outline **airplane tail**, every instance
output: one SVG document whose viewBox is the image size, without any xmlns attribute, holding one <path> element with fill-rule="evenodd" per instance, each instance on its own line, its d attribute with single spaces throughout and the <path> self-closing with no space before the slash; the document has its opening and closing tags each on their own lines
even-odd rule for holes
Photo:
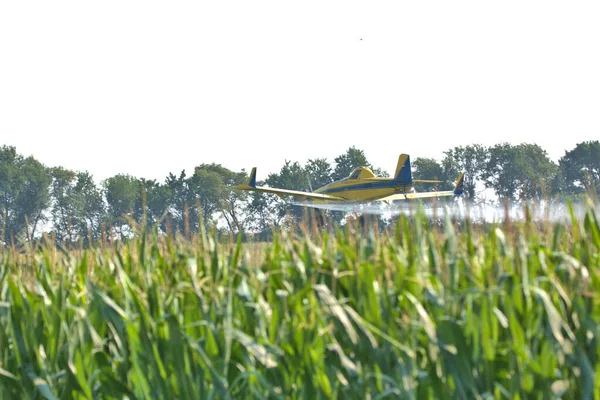
<svg viewBox="0 0 600 400">
<path fill-rule="evenodd" d="M 412 179 L 412 175 L 411 168 L 410 159 L 409 155 L 405 154 L 401 154 L 399 157 L 394 179 L 399 181 L 404 184 L 423 183 L 441 183 L 441 180 L 432 180 Z"/>
<path fill-rule="evenodd" d="M 454 188 L 453 193 L 456 195 L 462 195 L 464 191 L 464 173 L 461 173 L 458 178 L 457 182 Z"/>
<path fill-rule="evenodd" d="M 256 167 L 253 167 L 250 174 L 249 180 L 247 184 L 242 184 L 237 186 L 237 189 L 245 190 L 252 189 L 256 188 Z"/>
<path fill-rule="evenodd" d="M 397 167 L 394 175 L 394 179 L 400 181 L 405 184 L 412 184 L 413 180 L 412 181 L 412 176 L 410 162 L 410 158 L 408 154 L 401 154 L 399 157 Z"/>
</svg>

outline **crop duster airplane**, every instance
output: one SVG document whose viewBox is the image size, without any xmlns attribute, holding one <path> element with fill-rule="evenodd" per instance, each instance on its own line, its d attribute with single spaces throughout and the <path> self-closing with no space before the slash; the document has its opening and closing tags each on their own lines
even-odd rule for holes
<svg viewBox="0 0 600 400">
<path fill-rule="evenodd" d="M 413 192 L 413 183 L 427 182 L 428 183 L 442 181 L 412 179 L 409 154 L 400 154 L 393 178 L 387 178 L 375 177 L 374 173 L 367 167 L 356 167 L 349 176 L 343 179 L 336 181 L 311 192 L 256 186 L 256 166 L 252 169 L 248 183 L 237 186 L 237 189 L 277 194 L 281 198 L 292 196 L 309 207 L 322 208 L 327 208 L 327 205 L 354 205 L 375 202 L 384 202 L 389 204 L 393 201 L 442 197 L 447 196 L 460 196 L 463 192 L 463 183 L 464 173 L 460 174 L 453 190 L 429 192 Z"/>
</svg>

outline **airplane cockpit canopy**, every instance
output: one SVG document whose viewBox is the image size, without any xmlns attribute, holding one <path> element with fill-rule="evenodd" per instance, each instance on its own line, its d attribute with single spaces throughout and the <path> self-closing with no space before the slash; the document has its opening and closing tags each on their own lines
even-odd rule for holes
<svg viewBox="0 0 600 400">
<path fill-rule="evenodd" d="M 366 167 L 358 167 L 349 175 L 348 179 L 364 179 L 371 178 L 375 177 L 374 173 L 368 168 Z"/>
</svg>

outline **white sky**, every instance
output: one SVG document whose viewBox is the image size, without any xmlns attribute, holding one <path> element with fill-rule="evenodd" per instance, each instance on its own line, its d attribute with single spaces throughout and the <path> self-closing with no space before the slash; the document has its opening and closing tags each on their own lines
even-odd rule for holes
<svg viewBox="0 0 600 400">
<path fill-rule="evenodd" d="M 168 172 L 189 171 L 202 162 L 216 162 L 235 170 L 257 166 L 259 180 L 280 169 L 286 159 L 304 162 L 309 158 L 326 157 L 331 160 L 354 144 L 376 165 L 393 173 L 399 152 L 441 159 L 443 151 L 457 145 L 534 142 L 543 147 L 555 161 L 579 141 L 600 139 L 600 2 L 466 1 L 225 1 L 54 1 L 0 1 L 0 145 L 14 145 L 21 154 L 32 155 L 47 165 L 90 171 L 98 181 L 120 172 L 162 181 Z"/>
</svg>

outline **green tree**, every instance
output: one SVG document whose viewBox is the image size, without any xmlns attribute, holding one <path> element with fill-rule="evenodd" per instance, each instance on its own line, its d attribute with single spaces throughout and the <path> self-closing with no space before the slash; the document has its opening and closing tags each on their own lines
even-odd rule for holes
<svg viewBox="0 0 600 400">
<path fill-rule="evenodd" d="M 52 222 L 55 234 L 55 238 L 57 242 L 63 242 L 68 241 L 73 242 L 77 229 L 73 227 L 78 225 L 79 209 L 80 205 L 77 200 L 77 192 L 75 191 L 76 175 L 74 171 L 68 170 L 62 167 L 56 167 L 51 169 L 52 181 L 51 188 L 52 206 L 51 210 Z"/>
<path fill-rule="evenodd" d="M 484 175 L 486 186 L 493 189 L 500 200 L 519 201 L 525 201 L 534 198 L 539 200 L 542 196 L 550 193 L 557 167 L 548 157 L 546 151 L 536 144 L 521 144 L 514 146 L 507 143 L 502 143 L 490 148 L 490 157 L 487 163 Z"/>
<path fill-rule="evenodd" d="M 157 224 L 162 231 L 166 233 L 166 222 L 163 217 L 165 216 L 169 209 L 172 198 L 172 191 L 166 184 L 162 184 L 154 180 L 148 180 L 141 177 L 140 182 L 141 195 L 136 197 L 134 209 L 134 214 L 135 220 L 145 225 L 148 230 Z"/>
<path fill-rule="evenodd" d="M 292 162 L 286 160 L 284 165 L 278 173 L 273 173 L 269 174 L 266 180 L 266 184 L 271 187 L 294 190 L 305 191 L 309 191 L 308 178 L 306 171 L 298 162 Z M 293 226 L 299 222 L 303 218 L 304 212 L 303 208 L 299 206 L 290 205 L 283 201 L 278 200 L 274 195 L 268 195 L 271 199 L 267 200 L 265 204 L 269 204 L 272 208 L 272 212 L 276 214 L 268 219 L 274 224 L 279 222 Z M 289 218 L 284 217 L 289 216 Z"/>
<path fill-rule="evenodd" d="M 193 196 L 194 202 L 199 204 L 205 226 L 216 225 L 213 214 L 222 210 L 222 206 L 223 196 L 225 195 L 226 189 L 221 176 L 216 172 L 210 168 L 200 166 L 195 169 L 194 174 L 188 180 L 188 185 L 190 192 Z M 196 224 L 197 219 L 191 220 L 196 231 L 200 227 Z M 189 207 L 197 213 L 196 205 Z"/>
<path fill-rule="evenodd" d="M 51 169 L 52 177 L 51 192 L 52 202 L 51 215 L 56 242 L 75 242 L 81 239 L 86 246 L 100 237 L 100 225 L 104 222 L 105 214 L 105 208 L 102 193 L 96 185 L 88 172 L 75 172 L 59 166 Z"/>
<path fill-rule="evenodd" d="M 305 191 L 309 191 L 307 174 L 302 166 L 297 162 L 286 161 L 284 165 L 281 169 L 279 173 L 273 173 L 269 174 L 266 180 L 267 185 L 278 188 Z"/>
<path fill-rule="evenodd" d="M 13 240 L 20 241 L 28 237 L 33 238 L 40 223 L 46 220 L 44 212 L 48 209 L 50 201 L 49 187 L 51 182 L 51 176 L 45 166 L 32 157 L 25 158 L 17 153 L 15 147 L 9 146 L 3 146 L 0 150 L 0 226 L 4 235 L 3 241 L 7 243 Z"/>
<path fill-rule="evenodd" d="M 346 150 L 347 151 L 334 159 L 335 165 L 332 176 L 333 180 L 339 180 L 348 177 L 353 170 L 358 167 L 369 167 L 376 176 L 381 177 L 389 177 L 389 174 L 381 168 L 375 167 L 368 160 L 363 150 L 357 149 L 354 145 Z"/>
<path fill-rule="evenodd" d="M 83 239 L 85 246 L 101 237 L 102 226 L 106 219 L 106 207 L 103 198 L 102 190 L 98 187 L 94 181 L 92 176 L 88 171 L 77 173 L 74 191 L 77 195 L 78 210 L 79 214 L 78 234 Z"/>
<path fill-rule="evenodd" d="M 600 193 L 600 141 L 585 141 L 577 144 L 572 150 L 565 152 L 565 154 L 559 161 L 561 182 L 567 195 L 574 195 L 581 194 L 585 192 L 595 192 L 598 196 Z"/>
<path fill-rule="evenodd" d="M 326 158 L 318 158 L 314 159 L 309 159 L 306 164 L 304 168 L 307 174 L 308 179 L 313 191 L 332 182 L 333 180 L 332 173 L 333 175 L 333 170 L 331 165 Z"/>
<path fill-rule="evenodd" d="M 167 224 L 171 224 L 173 231 L 184 232 L 186 222 L 184 221 L 187 217 L 189 223 L 189 204 L 191 203 L 194 208 L 195 206 L 195 202 L 189 190 L 185 171 L 181 171 L 181 173 L 177 176 L 171 173 L 170 172 L 165 181 L 165 185 L 168 189 L 171 195 L 167 212 Z M 185 215 L 186 208 L 188 211 L 188 216 Z"/>
<path fill-rule="evenodd" d="M 464 172 L 464 196 L 468 199 L 474 200 L 476 197 L 476 188 L 478 183 L 483 184 L 483 176 L 487 167 L 487 163 L 489 159 L 489 152 L 487 148 L 479 144 L 464 146 L 459 146 L 444 152 L 445 156 L 442 163 L 450 164 L 454 164 L 456 171 L 456 175 L 460 172 Z M 456 181 L 456 176 L 452 178 Z"/>
<path fill-rule="evenodd" d="M 51 176 L 46 167 L 38 161 L 32 157 L 28 157 L 23 160 L 21 167 L 21 172 L 25 178 L 25 183 L 18 195 L 17 203 L 19 212 L 17 214 L 19 220 L 27 220 L 29 224 L 28 229 L 31 229 L 31 238 L 35 237 L 37 227 L 41 222 L 45 222 L 47 219 L 44 213 L 49 207 L 50 203 L 50 195 L 49 188 L 51 181 Z"/>
<path fill-rule="evenodd" d="M 280 212 L 282 207 L 280 199 L 276 196 L 272 194 L 254 192 L 250 192 L 244 207 L 243 211 L 246 229 L 258 234 L 261 240 L 266 240 L 271 237 L 271 228 L 281 226 L 286 215 L 285 212 Z M 264 181 L 260 181 L 256 184 L 260 186 L 267 184 Z"/>
<path fill-rule="evenodd" d="M 387 178 L 389 178 L 389 176 L 388 172 L 378 167 L 371 167 L 372 171 L 376 177 Z"/>
<path fill-rule="evenodd" d="M 176 231 L 184 232 L 188 229 L 192 232 L 199 232 L 199 215 L 202 215 L 204 226 L 216 225 L 215 213 L 223 213 L 223 208 L 230 197 L 236 195 L 231 193 L 232 187 L 226 186 L 224 182 L 232 183 L 240 181 L 240 177 L 218 164 L 201 164 L 195 168 L 193 175 L 187 177 L 184 170 L 177 176 L 170 173 L 165 182 L 165 186 L 169 191 L 170 199 L 167 214 Z"/>
<path fill-rule="evenodd" d="M 422 158 L 418 157 L 411 163 L 414 170 L 413 179 L 432 180 L 440 180 L 440 183 L 416 183 L 414 186 L 416 191 L 432 191 L 449 190 L 453 188 L 455 183 L 456 177 L 455 173 L 456 169 L 453 163 L 445 165 L 440 164 L 439 162 L 432 158 Z"/>
<path fill-rule="evenodd" d="M 248 192 L 236 190 L 235 187 L 240 184 L 246 183 L 248 179 L 248 175 L 245 171 L 239 172 L 235 172 L 224 167 L 220 164 L 210 163 L 212 164 L 202 164 L 196 168 L 218 174 L 223 185 L 219 187 L 220 195 L 220 200 L 217 205 L 222 216 L 224 218 L 230 232 L 243 232 L 245 227 L 245 220 L 241 214 L 248 197 Z"/>
<path fill-rule="evenodd" d="M 357 149 L 354 145 L 346 150 L 347 151 L 334 159 L 335 165 L 333 173 L 333 179 L 337 181 L 338 180 L 348 177 L 353 170 L 358 167 L 364 166 L 372 169 L 372 165 L 367 159 L 363 150 Z"/>
<path fill-rule="evenodd" d="M 139 203 L 139 199 L 141 195 L 141 182 L 138 178 L 125 174 L 118 174 L 104 181 L 105 196 L 108 206 L 108 211 L 109 221 L 121 236 L 121 239 L 125 237 L 126 228 L 131 228 L 128 223 L 128 218 L 134 218 L 135 205 Z"/>
<path fill-rule="evenodd" d="M 17 153 L 15 147 L 3 146 L 0 150 L 0 218 L 2 223 L 3 241 L 8 243 L 11 238 L 16 238 L 25 226 L 24 221 L 17 220 L 18 206 L 18 196 L 25 183 L 25 179 L 20 170 L 20 165 L 23 161 L 23 157 Z"/>
</svg>

